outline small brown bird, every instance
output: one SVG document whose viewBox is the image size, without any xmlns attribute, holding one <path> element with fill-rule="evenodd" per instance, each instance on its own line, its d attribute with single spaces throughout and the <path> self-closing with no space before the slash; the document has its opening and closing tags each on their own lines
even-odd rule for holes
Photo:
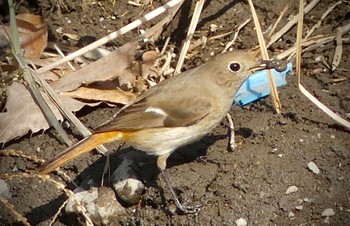
<svg viewBox="0 0 350 226">
<path fill-rule="evenodd" d="M 114 141 L 125 141 L 135 148 L 143 151 L 150 155 L 158 155 L 157 164 L 169 186 L 178 208 L 184 212 L 190 212 L 194 207 L 184 206 L 179 202 L 165 173 L 166 161 L 170 154 L 178 148 L 193 142 L 203 137 L 216 127 L 226 115 L 232 105 L 236 93 L 242 84 L 250 75 L 252 71 L 266 68 L 266 62 L 259 64 L 255 53 L 247 51 L 235 51 L 218 55 L 203 65 L 170 78 L 147 90 L 132 102 L 118 111 L 112 119 L 98 128 L 90 135 L 42 165 L 37 172 L 41 174 L 46 174 L 70 160 L 93 149 L 101 144 Z"/>
</svg>

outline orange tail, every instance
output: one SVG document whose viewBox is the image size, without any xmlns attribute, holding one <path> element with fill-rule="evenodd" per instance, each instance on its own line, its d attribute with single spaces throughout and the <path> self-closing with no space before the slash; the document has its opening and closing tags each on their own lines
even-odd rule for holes
<svg viewBox="0 0 350 226">
<path fill-rule="evenodd" d="M 111 131 L 113 132 L 108 132 L 94 133 L 68 148 L 50 160 L 46 162 L 38 168 L 37 172 L 40 174 L 47 174 L 69 161 L 85 153 L 90 151 L 100 145 L 109 142 L 119 140 L 123 137 L 123 133 L 118 131 Z"/>
</svg>

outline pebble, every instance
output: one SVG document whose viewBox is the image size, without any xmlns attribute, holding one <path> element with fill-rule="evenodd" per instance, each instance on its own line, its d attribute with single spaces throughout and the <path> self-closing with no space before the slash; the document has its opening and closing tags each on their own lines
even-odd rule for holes
<svg viewBox="0 0 350 226">
<path fill-rule="evenodd" d="M 295 215 L 291 210 L 288 214 L 289 219 L 290 218 L 293 218 Z"/>
<path fill-rule="evenodd" d="M 302 205 L 299 205 L 295 206 L 295 209 L 298 210 L 302 210 L 303 208 L 303 206 Z"/>
<path fill-rule="evenodd" d="M 313 201 L 309 198 L 304 198 L 303 201 L 309 203 Z"/>
<path fill-rule="evenodd" d="M 9 185 L 4 181 L 5 180 L 0 179 L 0 197 L 1 197 L 5 199 L 10 199 L 12 195 L 11 194 Z"/>
<path fill-rule="evenodd" d="M 288 187 L 285 193 L 285 194 L 289 194 L 294 193 L 298 191 L 298 187 L 294 185 L 289 187 Z"/>
<path fill-rule="evenodd" d="M 308 166 L 309 170 L 310 170 L 314 173 L 318 175 L 320 173 L 320 169 L 318 167 L 315 163 L 311 161 L 312 162 L 309 162 L 307 166 Z"/>
<path fill-rule="evenodd" d="M 329 224 L 330 223 L 329 218 L 330 217 L 326 217 L 324 220 L 324 221 L 325 224 Z"/>
<path fill-rule="evenodd" d="M 328 208 L 324 210 L 321 215 L 323 217 L 328 217 L 336 215 L 335 214 L 334 210 L 332 208 Z"/>
<path fill-rule="evenodd" d="M 235 222 L 237 226 L 247 226 L 248 225 L 246 220 L 242 218 L 239 219 L 235 221 L 237 222 Z"/>
<path fill-rule="evenodd" d="M 121 164 L 117 168 L 114 172 L 111 178 L 112 184 L 115 191 L 119 198 L 128 204 L 133 205 L 137 204 L 140 200 L 145 188 L 145 186 L 142 181 L 138 177 L 137 172 L 135 172 L 133 164 L 136 164 L 132 158 L 124 158 Z"/>
<path fill-rule="evenodd" d="M 79 187 L 75 190 L 79 191 L 69 198 L 69 199 L 65 208 L 67 214 L 80 216 L 82 213 L 82 207 L 84 207 L 86 215 L 90 218 L 95 225 L 115 225 L 126 212 L 125 208 L 116 200 L 115 195 L 112 189 L 105 187 L 93 187 L 85 191 L 83 187 Z"/>
</svg>

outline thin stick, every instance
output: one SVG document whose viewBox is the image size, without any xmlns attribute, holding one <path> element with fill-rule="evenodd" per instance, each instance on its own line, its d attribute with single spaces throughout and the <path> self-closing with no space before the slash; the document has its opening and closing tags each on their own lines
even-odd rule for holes
<svg viewBox="0 0 350 226">
<path fill-rule="evenodd" d="M 281 38 L 283 34 L 284 34 L 288 31 L 297 23 L 298 19 L 298 15 L 295 15 L 293 19 L 288 22 L 282 29 L 271 37 L 270 41 L 267 45 L 267 47 L 269 47 L 279 39 Z M 314 0 L 306 6 L 304 10 L 305 15 L 307 13 L 317 5 L 320 1 L 321 0 Z"/>
<path fill-rule="evenodd" d="M 343 51 L 343 41 L 342 37 L 346 30 L 350 30 L 350 24 L 348 24 L 344 26 L 338 29 L 338 30 L 336 38 L 336 47 L 332 63 L 332 71 L 334 71 L 339 65 L 342 57 Z"/>
<path fill-rule="evenodd" d="M 227 113 L 227 117 L 226 115 L 229 125 L 229 131 L 230 135 L 229 139 L 229 143 L 231 151 L 234 151 L 237 146 L 235 143 L 235 138 L 234 123 L 232 117 L 230 113 Z"/>
<path fill-rule="evenodd" d="M 196 4 L 189 28 L 187 34 L 187 36 L 182 48 L 177 65 L 175 70 L 174 75 L 181 73 L 181 69 L 183 65 L 185 57 L 187 53 L 193 36 L 201 14 L 204 4 L 205 1 L 203 0 L 199 0 Z"/>
<path fill-rule="evenodd" d="M 331 13 L 335 7 L 343 2 L 344 1 L 338 1 L 338 2 L 331 6 L 326 11 L 321 17 L 319 21 L 308 31 L 304 38 L 305 39 L 309 38 L 316 28 L 320 27 L 320 26 L 323 20 L 327 17 L 329 13 Z"/>
<path fill-rule="evenodd" d="M 296 69 L 297 79 L 297 83 L 300 84 L 301 65 L 301 52 L 302 34 L 303 24 L 304 10 L 303 12 L 304 5 L 303 0 L 300 0 L 299 3 L 299 9 L 298 20 L 297 31 L 297 35 L 296 40 L 297 38 L 296 49 L 296 65 L 297 65 Z"/>
<path fill-rule="evenodd" d="M 58 52 L 61 57 L 65 57 L 65 55 L 57 45 L 58 44 L 55 44 L 53 45 L 56 51 Z M 76 71 L 76 70 L 71 63 L 72 62 L 67 62 L 67 64 L 71 69 L 72 71 Z"/>
<path fill-rule="evenodd" d="M 230 42 L 226 44 L 225 49 L 224 48 L 223 53 L 227 51 L 235 42 L 238 37 L 238 35 L 241 29 L 247 25 L 251 20 L 252 19 L 248 19 L 245 21 L 240 25 L 239 26 L 237 29 L 236 33 L 235 33 L 233 38 Z"/>
<path fill-rule="evenodd" d="M 250 6 L 253 17 L 254 22 L 257 32 L 257 34 L 262 55 L 263 60 L 269 60 L 269 58 L 266 46 L 264 39 L 259 22 L 252 0 L 248 0 L 248 2 Z M 281 104 L 279 99 L 277 90 L 275 82 L 272 76 L 271 70 L 267 70 L 268 77 L 270 88 L 272 99 L 277 114 L 280 114 L 281 110 Z"/>
<path fill-rule="evenodd" d="M 12 34 L 10 39 L 13 47 L 13 52 L 14 56 L 19 64 L 21 69 L 23 70 L 23 76 L 26 82 L 27 82 L 27 86 L 33 99 L 37 104 L 49 125 L 53 126 L 59 134 L 64 142 L 68 145 L 72 144 L 67 134 L 57 119 L 53 111 L 43 97 L 41 93 L 35 83 L 32 75 L 32 71 L 28 66 L 25 61 L 21 53 L 20 48 L 18 30 L 15 15 L 13 1 L 9 0 L 10 22 L 11 30 L 11 34 Z"/>
<path fill-rule="evenodd" d="M 272 37 L 271 36 L 275 30 L 277 26 L 281 20 L 287 10 L 288 10 L 289 6 L 290 5 L 286 5 L 280 14 L 273 26 L 270 32 L 269 33 L 268 37 Z"/>
<path fill-rule="evenodd" d="M 302 42 L 302 46 L 306 46 L 307 48 L 303 50 L 303 52 L 307 50 L 309 48 L 316 46 L 320 46 L 334 40 L 336 36 L 332 36 L 324 37 L 320 36 L 322 37 L 314 37 L 308 40 Z M 277 59 L 283 59 L 287 57 L 290 59 L 294 55 L 296 50 L 296 46 L 293 46 L 286 50 L 276 56 Z"/>
<path fill-rule="evenodd" d="M 339 116 L 326 106 L 318 100 L 309 92 L 304 88 L 300 82 L 301 70 L 301 46 L 302 38 L 303 16 L 303 0 L 300 0 L 299 11 L 298 26 L 297 33 L 296 54 L 296 72 L 297 74 L 298 86 L 301 92 L 313 103 L 329 116 L 335 120 L 335 121 L 344 126 L 350 129 L 350 122 L 344 119 Z"/>
</svg>

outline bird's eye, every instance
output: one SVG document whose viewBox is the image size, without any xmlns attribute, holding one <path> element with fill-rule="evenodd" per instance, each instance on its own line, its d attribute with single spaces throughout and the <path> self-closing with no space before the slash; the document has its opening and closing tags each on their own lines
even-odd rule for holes
<svg viewBox="0 0 350 226">
<path fill-rule="evenodd" d="M 232 72 L 237 72 L 241 69 L 241 65 L 239 63 L 235 62 L 231 62 L 230 64 L 229 62 L 228 69 Z"/>
</svg>

